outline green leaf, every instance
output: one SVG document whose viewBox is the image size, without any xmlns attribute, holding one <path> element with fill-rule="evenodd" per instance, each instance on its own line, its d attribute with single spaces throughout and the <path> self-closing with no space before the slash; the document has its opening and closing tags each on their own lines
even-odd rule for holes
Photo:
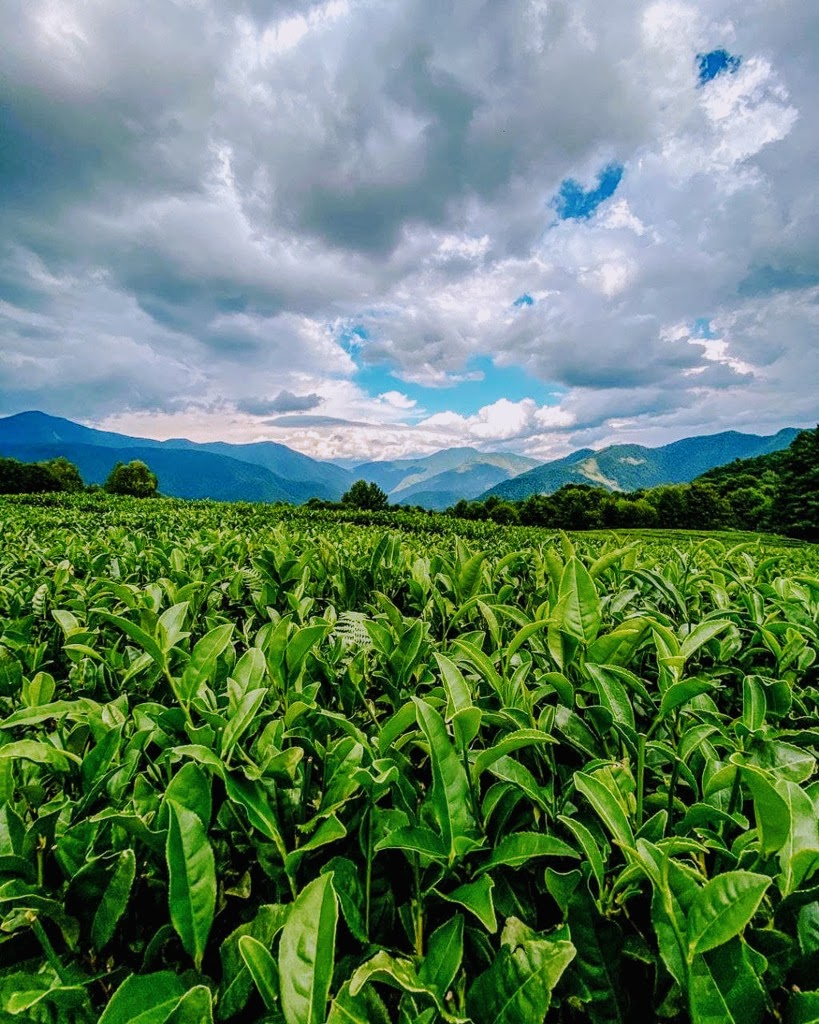
<svg viewBox="0 0 819 1024">
<path fill-rule="evenodd" d="M 583 644 L 588 645 L 594 641 L 598 633 L 601 621 L 600 602 L 594 582 L 582 562 L 577 557 L 571 557 L 567 562 L 563 570 L 560 583 L 558 605 L 555 611 L 555 619 L 559 628 L 580 640 Z"/>
<path fill-rule="evenodd" d="M 332 1002 L 326 1024 L 391 1024 L 389 1015 L 387 1010 L 374 988 L 367 986 L 360 990 L 353 996 L 350 990 L 351 983 L 346 981 Z"/>
<path fill-rule="evenodd" d="M 690 973 L 689 1004 L 692 1024 L 761 1024 L 766 1012 L 765 993 L 752 964 L 748 947 L 737 939 L 709 953 L 695 956 Z"/>
<path fill-rule="evenodd" d="M 171 800 L 166 853 L 169 876 L 169 906 L 171 921 L 186 951 L 193 959 L 196 966 L 200 970 L 215 911 L 216 885 L 214 856 L 204 827 L 198 815 Z"/>
<path fill-rule="evenodd" d="M 504 688 L 503 680 L 489 657 L 473 643 L 460 639 L 456 639 L 451 647 L 480 672 L 496 694 L 502 697 Z"/>
<path fill-rule="evenodd" d="M 351 995 L 356 996 L 360 993 L 368 981 L 378 981 L 389 985 L 403 992 L 429 995 L 435 1001 L 438 1008 L 442 1009 L 437 991 L 420 979 L 411 961 L 393 957 L 385 951 L 381 950 L 355 970 L 350 980 L 349 990 Z"/>
<path fill-rule="evenodd" d="M 778 881 L 782 895 L 787 896 L 799 888 L 808 876 L 814 872 L 819 864 L 819 825 L 812 801 L 808 795 L 798 784 L 788 781 L 780 781 L 776 786 L 777 792 L 787 806 L 790 825 L 786 839 L 778 853 L 781 873 Z"/>
<path fill-rule="evenodd" d="M 432 860 L 446 863 L 449 853 L 440 836 L 430 829 L 422 826 L 401 826 L 387 833 L 375 846 L 376 852 L 388 849 L 399 849 L 419 854 Z"/>
<path fill-rule="evenodd" d="M 225 776 L 225 786 L 228 798 L 244 807 L 251 825 L 275 843 L 281 859 L 285 861 L 287 853 L 275 811 L 261 782 L 252 781 L 237 773 L 232 773 Z"/>
<path fill-rule="evenodd" d="M 507 667 L 507 671 L 513 656 L 522 645 L 532 636 L 548 627 L 550 619 L 541 619 L 526 624 L 518 631 L 510 642 L 505 651 L 505 660 Z"/>
<path fill-rule="evenodd" d="M 616 564 L 624 558 L 629 552 L 639 548 L 639 542 L 635 542 L 611 551 L 605 552 L 596 559 L 591 566 L 589 572 L 591 577 L 595 579 L 612 566 Z"/>
<path fill-rule="evenodd" d="M 483 874 L 475 882 L 465 883 L 447 894 L 438 889 L 434 890 L 438 896 L 447 902 L 459 905 L 470 911 L 481 923 L 491 935 L 497 931 L 497 923 L 492 893 L 495 884 L 493 879 L 487 874 Z"/>
<path fill-rule="evenodd" d="M 806 992 L 791 992 L 788 1000 L 786 1018 L 786 1024 L 819 1024 L 819 990 Z"/>
<path fill-rule="evenodd" d="M 696 897 L 688 915 L 687 938 L 690 956 L 712 950 L 740 934 L 753 917 L 771 881 L 769 877 L 745 871 L 730 871 L 716 876 L 705 885 Z"/>
<path fill-rule="evenodd" d="M 481 872 L 503 865 L 518 868 L 526 865 L 536 858 L 545 857 L 564 857 L 579 859 L 577 851 L 557 837 L 533 832 L 515 832 L 505 837 L 493 850 L 489 858 L 479 867 Z"/>
<path fill-rule="evenodd" d="M 603 890 L 605 869 L 602 852 L 592 832 L 581 822 L 574 818 L 561 815 L 557 819 L 572 833 L 579 844 L 595 878 L 600 892 Z"/>
<path fill-rule="evenodd" d="M 680 644 L 680 653 L 683 658 L 687 659 L 708 642 L 732 625 L 730 620 L 724 619 L 722 620 L 707 620 L 700 623 L 683 638 Z"/>
<path fill-rule="evenodd" d="M 438 666 L 447 696 L 447 704 L 446 717 L 447 721 L 451 720 L 457 712 L 473 707 L 470 688 L 464 679 L 462 674 L 455 664 L 442 654 L 434 651 L 434 657 Z"/>
<path fill-rule="evenodd" d="M 819 951 L 819 902 L 815 901 L 800 908 L 797 919 L 797 933 L 801 952 L 807 957 Z"/>
<path fill-rule="evenodd" d="M 589 647 L 587 653 L 587 663 L 626 666 L 630 664 L 635 653 L 647 635 L 653 621 L 645 616 L 638 616 L 624 621 L 609 633 L 599 636 Z"/>
<path fill-rule="evenodd" d="M 741 770 L 744 781 L 748 784 L 753 797 L 754 811 L 760 836 L 760 851 L 764 857 L 777 853 L 785 844 L 790 834 L 792 826 L 790 808 L 787 801 L 777 791 L 773 784 L 763 772 L 750 766 L 744 766 Z"/>
<path fill-rule="evenodd" d="M 110 942 L 115 933 L 117 924 L 127 908 L 136 871 L 136 861 L 133 849 L 126 849 L 117 855 L 112 870 L 102 891 L 86 893 L 86 897 L 95 909 L 91 929 L 91 943 L 95 950 L 100 951 Z M 75 876 L 74 883 L 83 874 Z"/>
<path fill-rule="evenodd" d="M 609 670 L 606 666 L 587 664 L 586 671 L 594 681 L 601 703 L 611 714 L 614 721 L 626 726 L 631 730 L 635 730 L 635 713 L 628 692 L 614 670 Z"/>
<path fill-rule="evenodd" d="M 544 790 L 539 785 L 530 771 L 520 762 L 508 756 L 504 755 L 496 760 L 489 767 L 490 772 L 501 780 L 510 782 L 521 789 L 533 803 L 547 813 L 551 813 L 551 808 Z"/>
<path fill-rule="evenodd" d="M 324 1024 L 328 997 L 333 974 L 338 906 L 331 872 L 317 877 L 299 893 L 281 935 L 278 960 L 281 991 L 282 1008 L 287 1024 Z"/>
<path fill-rule="evenodd" d="M 189 602 L 185 601 L 176 604 L 166 610 L 160 617 L 157 624 L 156 634 L 159 639 L 162 651 L 166 655 L 180 640 L 190 635 L 183 632 L 184 621 L 187 615 L 189 607 Z"/>
<path fill-rule="evenodd" d="M 589 801 L 615 840 L 624 848 L 634 848 L 634 835 L 630 824 L 617 798 L 606 786 L 603 782 L 592 774 L 581 772 L 574 772 L 574 778 L 575 786 Z"/>
<path fill-rule="evenodd" d="M 538 939 L 523 942 L 515 946 L 503 945 L 490 968 L 477 978 L 467 994 L 467 1010 L 477 1024 L 542 1024 L 551 1003 L 551 993 L 568 965 L 574 959 L 576 951 L 572 943 L 564 940 L 548 940 Z"/>
<path fill-rule="evenodd" d="M 178 695 L 183 702 L 189 704 L 196 695 L 200 687 L 208 680 L 215 669 L 217 661 L 227 648 L 234 630 L 233 623 L 226 623 L 211 630 L 197 642 L 194 647 L 178 688 Z"/>
<path fill-rule="evenodd" d="M 676 682 L 669 686 L 663 695 L 659 714 L 661 718 L 665 717 L 673 711 L 687 703 L 695 697 L 703 693 L 713 691 L 716 687 L 714 680 L 704 679 L 690 679 Z"/>
<path fill-rule="evenodd" d="M 257 688 L 246 693 L 228 720 L 223 733 L 221 743 L 221 754 L 223 758 L 229 759 L 233 748 L 254 720 L 267 694 L 267 688 Z"/>
<path fill-rule="evenodd" d="M 196 813 L 206 831 L 210 824 L 212 803 L 211 792 L 211 780 L 194 761 L 188 761 L 175 773 L 168 786 L 157 819 L 156 826 L 161 829 L 168 828 L 170 802 L 174 802 Z"/>
<path fill-rule="evenodd" d="M 418 723 L 428 742 L 433 781 L 431 796 L 431 805 L 450 861 L 465 851 L 464 840 L 473 841 L 476 835 L 476 824 L 472 813 L 470 788 L 464 767 L 449 739 L 445 725 L 440 715 L 426 702 L 415 696 L 414 700 Z"/>
<path fill-rule="evenodd" d="M 483 552 L 477 552 L 460 565 L 455 579 L 457 596 L 459 601 L 463 601 L 474 596 L 481 581 L 481 572 L 483 563 L 486 557 Z"/>
<path fill-rule="evenodd" d="M 179 1002 L 167 1020 L 166 1024 L 212 1024 L 213 1020 L 212 1010 L 213 1006 L 212 996 L 209 988 L 205 985 L 199 985 L 190 989 Z"/>
<path fill-rule="evenodd" d="M 237 661 L 231 673 L 231 677 L 238 683 L 244 693 L 260 687 L 264 679 L 267 669 L 263 652 L 257 647 L 250 647 Z"/>
<path fill-rule="evenodd" d="M 457 747 L 462 751 L 468 748 L 480 730 L 483 715 L 480 708 L 474 707 L 463 708 L 455 713 L 452 718 L 452 725 Z"/>
<path fill-rule="evenodd" d="M 168 970 L 145 975 L 132 975 L 125 980 L 114 993 L 99 1020 L 99 1024 L 164 1024 L 168 1019 L 187 991 L 187 987 L 176 973 Z"/>
<path fill-rule="evenodd" d="M 285 657 L 288 672 L 291 678 L 296 676 L 301 668 L 309 652 L 314 645 L 326 636 L 331 627 L 324 625 L 315 625 L 299 628 L 287 643 Z"/>
<path fill-rule="evenodd" d="M 341 911 L 348 928 L 353 936 L 365 946 L 368 942 L 364 913 L 365 895 L 359 871 L 353 860 L 339 856 L 331 859 L 321 870 L 321 874 L 333 872 L 333 887 L 339 901 Z"/>
<path fill-rule="evenodd" d="M 59 749 L 47 743 L 30 740 L 21 740 L 0 746 L 0 761 L 26 760 L 51 767 L 59 771 L 69 771 L 72 763 L 80 764 L 80 758 L 68 751 Z"/>
<path fill-rule="evenodd" d="M 285 860 L 285 866 L 288 874 L 293 874 L 298 863 L 304 854 L 341 839 L 347 835 L 347 829 L 334 812 L 321 821 L 318 827 L 311 837 L 299 847 L 288 854 Z"/>
<path fill-rule="evenodd" d="M 283 926 L 291 907 L 275 904 L 261 906 L 252 921 L 237 927 L 222 943 L 220 949 L 222 972 L 218 1003 L 217 1014 L 220 1020 L 227 1020 L 244 1009 L 251 994 L 254 982 L 239 949 L 239 940 L 244 936 L 250 936 L 262 943 L 266 950 L 271 947 L 275 937 Z"/>
<path fill-rule="evenodd" d="M 585 886 L 579 885 L 569 898 L 567 918 L 572 938 L 579 951 L 572 968 L 584 984 L 587 995 L 583 1003 L 583 1016 L 594 1024 L 627 1024 L 632 1018 L 629 1012 L 628 989 L 623 970 L 623 955 L 624 935 L 620 927 L 600 914 Z"/>
<path fill-rule="evenodd" d="M 463 956 L 463 942 L 464 920 L 462 915 L 457 914 L 435 930 L 429 938 L 426 954 L 418 972 L 419 980 L 427 984 L 437 992 L 441 1001 L 444 1002 L 448 991 L 459 971 Z"/>
<path fill-rule="evenodd" d="M 156 640 L 135 623 L 120 616 L 105 612 L 100 612 L 100 617 L 121 629 L 125 634 L 142 648 L 161 669 L 165 667 L 165 656 Z"/>
<path fill-rule="evenodd" d="M 279 990 L 280 986 L 278 969 L 275 961 L 265 945 L 250 935 L 242 935 L 238 941 L 239 952 L 248 971 L 268 1010 L 273 1010 L 277 1007 L 279 1000 Z"/>
<path fill-rule="evenodd" d="M 489 748 L 480 751 L 475 758 L 472 767 L 472 776 L 475 781 L 479 779 L 482 773 L 500 759 L 511 752 L 528 747 L 547 744 L 555 742 L 554 738 L 541 730 L 529 729 L 519 729 L 505 735 L 498 743 Z"/>
<path fill-rule="evenodd" d="M 743 705 L 742 724 L 751 732 L 755 732 L 763 727 L 767 710 L 767 703 L 764 686 L 757 676 L 746 676 L 743 680 Z"/>
</svg>

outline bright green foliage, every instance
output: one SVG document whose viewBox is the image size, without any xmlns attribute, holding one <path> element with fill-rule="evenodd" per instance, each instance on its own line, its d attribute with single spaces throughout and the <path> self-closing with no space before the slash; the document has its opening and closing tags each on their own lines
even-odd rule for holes
<svg viewBox="0 0 819 1024">
<path fill-rule="evenodd" d="M 791 535 L 810 538 L 814 540 L 819 539 L 819 426 L 813 430 L 803 432 L 797 436 L 782 458 L 779 487 L 775 505 L 775 520 L 777 527 Z"/>
<path fill-rule="evenodd" d="M 300 509 L 156 502 L 83 494 L 0 500 L 4 543 L 0 556 L 0 1022 L 139 1024 L 325 1024 L 688 1021 L 819 1021 L 819 786 L 815 771 L 819 726 L 819 553 L 814 546 L 745 536 L 676 534 L 571 536 L 407 512 Z"/>
<path fill-rule="evenodd" d="M 112 494 L 124 495 L 136 497 L 152 497 L 156 495 L 158 488 L 158 481 L 156 476 L 142 460 L 134 460 L 127 464 L 118 462 L 111 471 L 105 482 L 104 487 L 106 491 Z"/>
<path fill-rule="evenodd" d="M 379 511 L 387 508 L 389 501 L 388 496 L 379 485 L 374 482 L 368 482 L 362 479 L 355 481 L 348 491 L 344 493 L 341 499 L 342 504 L 351 506 L 360 510 Z"/>
</svg>

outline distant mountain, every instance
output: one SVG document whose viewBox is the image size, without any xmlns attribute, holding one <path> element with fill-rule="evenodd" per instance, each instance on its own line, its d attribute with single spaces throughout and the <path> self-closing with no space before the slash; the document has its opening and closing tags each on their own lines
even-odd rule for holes
<svg viewBox="0 0 819 1024">
<path fill-rule="evenodd" d="M 462 498 L 471 499 L 491 487 L 539 465 L 537 460 L 511 453 L 485 453 L 469 447 L 447 449 L 426 457 L 359 464 L 352 469 L 353 476 L 375 482 L 387 492 L 392 502 L 402 504 L 416 504 L 435 509 L 443 509 Z"/>
<path fill-rule="evenodd" d="M 484 499 L 492 495 L 509 500 L 521 500 L 533 494 L 550 494 L 567 484 L 591 484 L 611 490 L 628 491 L 669 484 L 689 482 L 712 468 L 740 459 L 755 457 L 786 448 L 800 431 L 794 428 L 785 428 L 774 435 L 764 436 L 729 431 L 713 435 L 688 438 L 657 448 L 650 448 L 634 444 L 609 446 L 598 451 L 583 449 L 562 459 L 547 463 L 486 490 L 480 497 Z"/>
<path fill-rule="evenodd" d="M 116 461 L 126 462 L 137 458 L 147 462 L 158 477 L 161 492 L 175 497 L 229 500 L 304 502 L 312 496 L 336 501 L 356 478 L 336 465 L 319 461 L 272 442 L 238 445 L 219 442 L 200 444 L 184 439 L 157 441 L 88 428 L 72 421 L 38 412 L 27 412 L 0 419 L 0 455 L 14 457 L 24 461 L 38 461 L 63 455 L 78 466 L 87 483 L 103 483 Z"/>
</svg>

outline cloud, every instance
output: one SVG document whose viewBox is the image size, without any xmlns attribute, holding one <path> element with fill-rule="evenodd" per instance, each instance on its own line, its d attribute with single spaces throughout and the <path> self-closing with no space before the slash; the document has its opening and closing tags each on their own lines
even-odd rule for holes
<svg viewBox="0 0 819 1024">
<path fill-rule="evenodd" d="M 248 440 L 268 434 L 318 455 L 408 453 L 454 443 L 496 444 L 540 453 L 625 436 L 665 440 L 734 423 L 749 430 L 816 421 L 815 299 L 819 280 L 819 186 L 812 171 L 819 124 L 819 10 L 811 0 L 788 0 L 787 11 L 761 0 L 631 0 L 443 5 L 431 1 L 303 0 L 120 4 L 11 0 L 0 9 L 4 86 L 0 104 L 0 189 L 0 413 L 31 407 L 160 435 L 164 430 Z M 459 385 L 475 377 L 475 361 L 528 373 L 532 396 L 516 402 L 500 392 L 467 409 Z M 424 415 L 426 389 L 452 397 L 449 411 Z M 695 323 L 708 318 L 714 337 L 698 338 Z"/>
<path fill-rule="evenodd" d="M 305 412 L 317 408 L 322 402 L 321 397 L 315 393 L 304 395 L 297 395 L 285 389 L 279 392 L 277 396 L 271 400 L 257 399 L 240 399 L 236 404 L 239 411 L 255 416 L 268 416 L 274 413 L 286 413 Z"/>
</svg>

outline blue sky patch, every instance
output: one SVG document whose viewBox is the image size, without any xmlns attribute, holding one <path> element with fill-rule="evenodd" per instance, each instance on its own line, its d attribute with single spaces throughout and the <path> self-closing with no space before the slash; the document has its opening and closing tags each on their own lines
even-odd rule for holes
<svg viewBox="0 0 819 1024">
<path fill-rule="evenodd" d="M 600 204 L 614 194 L 622 178 L 624 169 L 622 164 L 611 162 L 604 167 L 598 175 L 596 188 L 586 191 L 579 182 L 570 178 L 563 180 L 558 193 L 552 203 L 560 219 L 586 219 L 595 211 Z"/>
<path fill-rule="evenodd" d="M 387 391 L 400 391 L 418 404 L 408 415 L 418 418 L 450 410 L 468 417 L 479 409 L 503 398 L 515 403 L 529 397 L 540 404 L 556 404 L 565 393 L 566 389 L 544 384 L 530 376 L 517 366 L 496 367 L 491 358 L 485 356 L 471 359 L 463 373 L 478 378 L 459 381 L 448 387 L 433 388 L 406 382 L 396 377 L 390 367 L 383 365 L 362 367 L 356 375 L 356 382 L 374 397 Z"/>
<path fill-rule="evenodd" d="M 723 73 L 735 73 L 741 64 L 741 57 L 730 54 L 726 49 L 721 48 L 697 55 L 698 81 L 700 86 L 704 85 Z"/>
<path fill-rule="evenodd" d="M 710 319 L 706 317 L 700 317 L 695 319 L 692 325 L 692 337 L 707 340 L 715 339 L 719 336 L 713 331 Z"/>
<path fill-rule="evenodd" d="M 533 306 L 535 301 L 533 297 L 527 293 L 524 293 L 516 299 L 513 304 L 516 307 Z"/>
</svg>

